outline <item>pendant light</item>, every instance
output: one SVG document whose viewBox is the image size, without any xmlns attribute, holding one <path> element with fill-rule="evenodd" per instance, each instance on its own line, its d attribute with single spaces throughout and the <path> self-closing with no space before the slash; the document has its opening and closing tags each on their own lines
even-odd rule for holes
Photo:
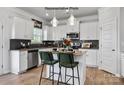
<svg viewBox="0 0 124 93">
<path fill-rule="evenodd" d="M 50 16 L 49 15 L 47 10 L 46 8 L 45 13 L 46 17 Z"/>
<path fill-rule="evenodd" d="M 68 24 L 72 26 L 75 25 L 76 21 L 76 19 L 72 13 L 71 12 L 69 19 L 68 20 Z"/>
<path fill-rule="evenodd" d="M 58 20 L 56 19 L 55 10 L 54 11 L 54 16 L 51 22 L 51 23 L 53 27 L 57 27 L 58 23 Z"/>
</svg>

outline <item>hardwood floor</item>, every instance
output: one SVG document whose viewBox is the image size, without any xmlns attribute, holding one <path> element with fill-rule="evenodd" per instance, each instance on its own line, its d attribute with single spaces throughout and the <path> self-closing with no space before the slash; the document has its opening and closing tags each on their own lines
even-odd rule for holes
<svg viewBox="0 0 124 93">
<path fill-rule="evenodd" d="M 35 68 L 31 70 L 30 70 L 27 72 L 19 75 L 9 74 L 1 76 L 0 77 L 0 84 L 3 85 L 38 85 L 40 74 L 41 68 L 39 67 L 40 68 Z M 108 73 L 104 71 L 99 70 L 96 68 L 87 68 L 86 82 L 84 83 L 87 85 L 114 85 L 112 84 L 117 85 L 124 85 L 124 79 L 118 78 L 109 73 Z M 43 80 L 42 83 L 44 85 L 51 85 L 51 81 L 47 80 Z"/>
<path fill-rule="evenodd" d="M 124 85 L 124 79 L 120 78 L 117 77 L 105 71 L 97 69 L 98 68 L 87 68 L 86 82 L 84 83 L 87 85 Z"/>
</svg>

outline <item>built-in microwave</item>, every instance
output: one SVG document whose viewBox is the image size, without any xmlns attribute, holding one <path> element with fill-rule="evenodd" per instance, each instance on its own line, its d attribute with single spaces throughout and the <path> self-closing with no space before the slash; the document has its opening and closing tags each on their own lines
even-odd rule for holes
<svg viewBox="0 0 124 93">
<path fill-rule="evenodd" d="M 68 38 L 75 39 L 79 39 L 79 33 L 73 32 L 69 32 L 71 33 L 67 33 L 66 36 Z"/>
</svg>

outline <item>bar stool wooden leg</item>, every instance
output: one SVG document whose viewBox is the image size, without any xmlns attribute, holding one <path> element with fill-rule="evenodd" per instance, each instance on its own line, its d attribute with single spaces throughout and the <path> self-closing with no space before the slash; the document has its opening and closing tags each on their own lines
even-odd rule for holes
<svg viewBox="0 0 124 93">
<path fill-rule="evenodd" d="M 41 73 L 39 83 L 40 86 L 41 82 L 41 81 L 44 68 L 44 63 L 41 71 Z"/>
</svg>

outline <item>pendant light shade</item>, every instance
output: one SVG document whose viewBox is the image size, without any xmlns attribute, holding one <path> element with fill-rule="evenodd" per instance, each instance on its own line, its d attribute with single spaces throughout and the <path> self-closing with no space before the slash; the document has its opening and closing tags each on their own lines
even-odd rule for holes
<svg viewBox="0 0 124 93">
<path fill-rule="evenodd" d="M 55 10 L 54 11 L 54 16 L 51 22 L 51 23 L 53 27 L 57 27 L 58 23 L 58 20 L 56 19 Z"/>
<path fill-rule="evenodd" d="M 52 21 L 51 22 L 52 26 L 55 27 L 58 25 L 58 19 L 57 21 L 56 17 L 53 17 Z"/>
<path fill-rule="evenodd" d="M 75 25 L 76 19 L 73 14 L 71 14 L 68 20 L 68 24 L 72 26 Z"/>
</svg>

